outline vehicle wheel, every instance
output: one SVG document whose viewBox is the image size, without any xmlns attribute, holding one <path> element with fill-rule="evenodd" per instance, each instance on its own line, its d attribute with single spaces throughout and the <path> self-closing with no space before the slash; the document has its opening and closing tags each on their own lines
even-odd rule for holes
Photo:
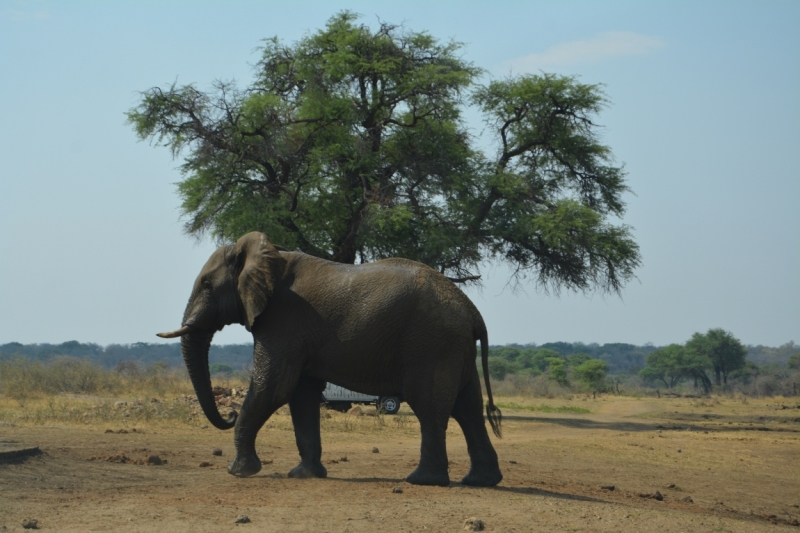
<svg viewBox="0 0 800 533">
<path fill-rule="evenodd" d="M 399 411 L 400 407 L 400 399 L 396 397 L 387 397 L 380 399 L 379 410 L 384 413 L 389 414 L 395 414 Z"/>
</svg>

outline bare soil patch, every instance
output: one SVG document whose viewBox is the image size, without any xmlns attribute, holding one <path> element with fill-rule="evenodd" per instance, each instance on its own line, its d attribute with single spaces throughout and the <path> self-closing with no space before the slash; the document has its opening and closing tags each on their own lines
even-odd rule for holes
<svg viewBox="0 0 800 533">
<path fill-rule="evenodd" d="M 299 460 L 287 411 L 275 415 L 259 435 L 258 452 L 264 466 L 260 474 L 244 480 L 229 476 L 224 468 L 233 456 L 232 432 L 219 432 L 188 411 L 178 419 L 120 419 L 83 417 L 80 405 L 74 417 L 50 423 L 40 416 L 35 424 L 22 414 L 25 408 L 0 404 L 0 439 L 39 445 L 42 455 L 0 463 L 0 530 L 23 531 L 23 519 L 35 519 L 43 531 L 264 531 L 363 532 L 386 531 L 463 531 L 479 520 L 485 531 L 523 532 L 532 531 L 800 531 L 800 431 L 797 409 L 772 406 L 797 404 L 790 398 L 781 402 L 679 399 L 599 398 L 552 399 L 501 398 L 504 408 L 504 439 L 494 439 L 505 478 L 496 489 L 467 488 L 456 483 L 470 466 L 463 438 L 454 421 L 447 432 L 452 484 L 448 488 L 412 486 L 402 481 L 418 461 L 419 432 L 416 420 L 405 407 L 398 416 L 372 416 L 327 412 L 323 416 L 323 462 L 329 470 L 328 479 L 296 480 L 285 475 Z M 250 522 L 234 523 L 244 514 Z"/>
</svg>

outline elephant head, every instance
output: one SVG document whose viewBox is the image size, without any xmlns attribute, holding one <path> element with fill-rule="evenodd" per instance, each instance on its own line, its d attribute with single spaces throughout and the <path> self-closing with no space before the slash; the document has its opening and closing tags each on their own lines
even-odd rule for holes
<svg viewBox="0 0 800 533">
<path fill-rule="evenodd" d="M 214 333 L 229 324 L 238 323 L 251 330 L 256 319 L 265 309 L 275 289 L 285 270 L 286 261 L 263 233 L 253 232 L 242 237 L 233 245 L 221 247 L 212 254 L 196 280 L 185 311 L 181 329 L 156 335 L 163 338 L 181 337 L 182 352 L 198 400 L 208 420 L 219 429 L 229 429 L 235 425 L 237 414 L 233 411 L 227 420 L 223 419 L 216 407 L 211 386 L 208 359 L 209 350 Z"/>
</svg>

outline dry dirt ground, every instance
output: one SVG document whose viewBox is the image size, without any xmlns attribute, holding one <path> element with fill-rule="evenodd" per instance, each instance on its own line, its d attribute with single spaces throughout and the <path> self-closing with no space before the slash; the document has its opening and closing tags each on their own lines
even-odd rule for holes
<svg viewBox="0 0 800 533">
<path fill-rule="evenodd" d="M 492 489 L 467 488 L 456 483 L 469 467 L 465 444 L 457 425 L 453 421 L 447 435 L 453 483 L 448 488 L 412 486 L 402 481 L 418 461 L 418 426 L 405 405 L 399 416 L 357 416 L 331 412 L 323 420 L 323 460 L 329 471 L 328 479 L 300 480 L 285 478 L 298 459 L 288 414 L 276 414 L 258 436 L 258 453 L 265 464 L 260 474 L 246 480 L 227 475 L 225 465 L 233 456 L 232 433 L 203 426 L 204 421 L 153 421 L 136 425 L 126 418 L 111 422 L 33 423 L 7 405 L 0 422 L 0 441 L 15 441 L 39 445 L 42 455 L 0 463 L 0 531 L 21 531 L 24 518 L 35 518 L 44 531 L 263 531 L 288 532 L 463 531 L 466 518 L 477 517 L 484 522 L 486 531 L 656 531 L 660 532 L 733 531 L 800 531 L 800 402 L 796 399 L 751 400 L 715 399 L 644 399 L 607 397 L 543 400 L 502 397 L 504 439 L 494 439 L 506 479 Z M 152 454 L 167 462 L 159 466 L 142 464 Z M 252 521 L 246 524 L 233 523 L 243 513 Z M 647 497 L 657 491 L 664 497 L 662 501 Z"/>
</svg>

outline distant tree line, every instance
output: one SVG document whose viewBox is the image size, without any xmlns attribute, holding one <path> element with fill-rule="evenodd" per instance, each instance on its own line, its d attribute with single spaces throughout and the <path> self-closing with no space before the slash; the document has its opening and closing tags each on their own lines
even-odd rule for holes
<svg viewBox="0 0 800 533">
<path fill-rule="evenodd" d="M 563 386 L 580 385 L 585 389 L 601 391 L 611 386 L 607 376 L 627 377 L 636 376 L 652 387 L 670 389 L 686 384 L 708 392 L 714 384 L 723 387 L 729 384 L 749 385 L 766 376 L 783 379 L 800 369 L 800 345 L 790 342 L 775 348 L 760 345 L 746 347 L 731 334 L 720 329 L 713 329 L 704 334 L 696 333 L 684 344 L 675 344 L 661 347 L 620 343 L 596 344 L 557 342 L 541 344 L 491 346 L 489 352 L 489 373 L 493 379 L 502 380 L 509 375 L 536 377 L 542 375 Z M 179 343 L 153 343 L 111 344 L 104 347 L 95 343 L 82 343 L 73 340 L 58 344 L 23 344 L 14 342 L 0 345 L 0 360 L 21 357 L 44 362 L 63 356 L 85 359 L 109 369 L 116 369 L 124 373 L 128 369 L 152 367 L 183 367 L 183 360 Z M 209 360 L 212 373 L 231 373 L 248 369 L 252 362 L 253 344 L 211 345 Z"/>
<path fill-rule="evenodd" d="M 0 345 L 0 359 L 22 356 L 36 360 L 47 361 L 59 356 L 69 356 L 87 359 L 108 369 L 117 368 L 120 363 L 135 362 L 142 366 L 151 366 L 158 363 L 166 364 L 170 366 L 184 366 L 180 343 L 153 343 L 111 344 L 104 347 L 94 343 L 81 343 L 77 341 L 69 341 L 59 344 L 23 344 L 15 342 Z M 243 370 L 252 364 L 253 344 L 234 344 L 232 345 L 212 345 L 209 354 L 210 365 L 220 364 L 222 369 L 231 368 L 231 371 Z M 124 368 L 124 364 L 119 367 Z"/>
<path fill-rule="evenodd" d="M 490 348 L 488 364 L 490 377 L 497 380 L 504 380 L 509 374 L 524 377 L 544 376 L 564 387 L 579 385 L 586 390 L 603 391 L 613 386 L 606 380 L 609 373 L 619 374 L 638 370 L 644 366 L 647 355 L 658 348 L 651 346 L 639 346 L 622 343 L 615 343 L 602 345 L 577 343 L 557 342 L 542 344 L 494 346 Z"/>
<path fill-rule="evenodd" d="M 625 343 L 591 344 L 558 342 L 543 344 L 492 346 L 489 352 L 489 374 L 493 379 L 502 380 L 511 374 L 520 378 L 543 376 L 563 386 L 581 385 L 583 389 L 601 391 L 613 388 L 614 383 L 637 381 L 651 387 L 669 389 L 688 384 L 707 393 L 714 387 L 731 390 L 731 386 L 751 386 L 760 380 L 761 389 L 774 390 L 784 389 L 792 385 L 781 386 L 795 371 L 800 370 L 800 346 L 790 342 L 776 348 L 766 347 L 761 345 L 746 347 L 731 334 L 721 329 L 711 329 L 706 334 L 696 333 L 684 344 L 673 344 L 661 347 L 649 345 L 639 346 Z"/>
<path fill-rule="evenodd" d="M 684 344 L 673 344 L 657 349 L 647 356 L 645 367 L 639 371 L 639 375 L 649 384 L 661 384 L 666 388 L 671 389 L 682 383 L 691 381 L 694 388 L 701 388 L 705 394 L 710 392 L 713 384 L 724 389 L 736 384 L 749 385 L 762 375 L 780 379 L 789 378 L 792 371 L 800 369 L 800 347 L 791 342 L 776 348 L 770 348 L 762 346 L 746 347 L 729 332 L 715 327 L 704 334 L 697 332 Z"/>
</svg>

